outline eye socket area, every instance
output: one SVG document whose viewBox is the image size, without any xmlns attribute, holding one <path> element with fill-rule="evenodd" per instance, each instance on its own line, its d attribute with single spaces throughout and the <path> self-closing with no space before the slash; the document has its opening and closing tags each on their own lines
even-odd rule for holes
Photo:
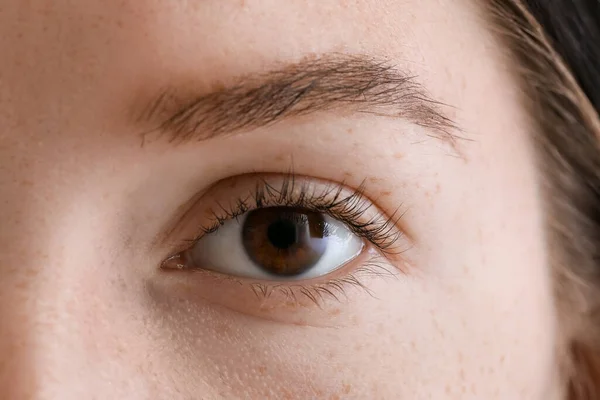
<svg viewBox="0 0 600 400">
<path fill-rule="evenodd" d="M 263 174 L 253 173 L 220 180 L 185 203 L 166 228 L 165 245 L 170 251 L 158 266 L 164 273 L 157 276 L 157 292 L 164 290 L 189 299 L 268 320 L 330 327 L 333 319 L 327 311 L 334 305 L 351 311 L 351 304 L 370 300 L 378 288 L 378 281 L 397 278 L 409 264 L 404 254 L 411 242 L 400 219 L 405 214 L 397 210 L 383 209 L 369 196 L 364 182 L 357 186 L 296 174 Z M 259 265 L 254 259 L 267 259 L 273 261 L 273 247 L 292 250 L 295 242 L 303 243 L 287 255 L 295 264 L 284 267 Z M 254 242 L 243 238 L 244 230 L 262 234 L 254 236 Z M 339 320 L 350 324 L 349 314 Z M 300 255 L 301 249 L 310 250 Z"/>
<path fill-rule="evenodd" d="M 180 257 L 178 268 L 209 270 L 231 276 L 272 281 L 295 281 L 315 278 L 329 274 L 339 269 L 361 254 L 365 246 L 364 240 L 351 231 L 344 223 L 328 215 L 299 207 L 277 206 L 254 209 L 225 222 L 213 232 L 202 237 L 189 249 L 183 252 Z"/>
</svg>

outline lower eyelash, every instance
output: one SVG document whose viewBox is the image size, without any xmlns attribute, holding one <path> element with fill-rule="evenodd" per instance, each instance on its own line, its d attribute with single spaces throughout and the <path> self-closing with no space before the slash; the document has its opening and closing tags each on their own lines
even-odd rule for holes
<svg viewBox="0 0 600 400">
<path fill-rule="evenodd" d="M 321 283 L 309 285 L 288 283 L 284 284 L 279 283 L 275 284 L 263 283 L 251 283 L 250 287 L 258 299 L 267 299 L 276 293 L 280 293 L 295 304 L 297 304 L 299 295 L 304 296 L 319 307 L 328 299 L 342 302 L 347 296 L 347 290 L 350 288 L 357 288 L 364 291 L 373 297 L 377 297 L 361 280 L 366 277 L 389 278 L 397 278 L 399 273 L 390 269 L 383 260 L 377 258 L 369 261 L 364 265 L 356 269 L 353 273 Z"/>
<path fill-rule="evenodd" d="M 328 299 L 343 302 L 347 297 L 347 290 L 354 288 L 362 290 L 372 297 L 377 298 L 363 281 L 366 278 L 397 279 L 402 272 L 389 264 L 383 256 L 374 256 L 352 272 L 341 277 L 328 280 L 324 282 L 311 284 L 288 282 L 284 283 L 250 282 L 245 279 L 229 275 L 217 274 L 207 270 L 192 270 L 192 272 L 206 274 L 205 276 L 214 279 L 218 282 L 229 282 L 242 286 L 246 286 L 250 288 L 258 300 L 267 300 L 277 294 L 282 295 L 294 305 L 298 305 L 300 296 L 307 298 L 318 307 L 322 307 L 323 303 Z M 176 262 L 180 256 L 175 255 L 164 262 Z M 178 268 L 166 268 L 172 270 Z M 182 270 L 186 268 L 180 266 Z"/>
</svg>

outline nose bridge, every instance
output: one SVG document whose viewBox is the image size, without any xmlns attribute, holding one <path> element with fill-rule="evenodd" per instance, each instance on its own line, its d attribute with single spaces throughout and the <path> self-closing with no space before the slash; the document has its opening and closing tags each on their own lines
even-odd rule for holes
<svg viewBox="0 0 600 400">
<path fill-rule="evenodd" d="M 45 384 L 49 380 L 56 378 L 59 371 L 64 370 L 66 357 L 70 357 L 70 361 L 77 361 L 72 357 L 78 341 L 68 314 L 64 312 L 67 288 L 59 271 L 56 275 L 50 273 L 50 269 L 57 270 L 61 263 L 60 257 L 42 256 L 42 252 L 33 247 L 26 251 L 20 250 L 17 263 L 8 253 L 12 251 L 2 246 L 3 253 L 0 272 L 0 399 L 26 399 L 49 398 L 42 395 Z"/>
<path fill-rule="evenodd" d="M 89 203 L 64 200 L 63 204 L 76 204 L 67 210 L 32 204 L 21 204 L 21 210 L 14 201 L 0 206 L 0 227 L 0 400 L 56 400 L 114 398 L 114 393 L 120 393 L 117 398 L 153 398 L 146 395 L 147 387 L 155 388 L 154 383 L 139 373 L 139 368 L 144 368 L 143 361 L 135 365 L 131 359 L 145 360 L 149 343 L 144 336 L 146 327 L 138 323 L 138 318 L 148 321 L 143 304 L 139 299 L 143 284 L 129 264 L 119 261 L 127 257 L 117 257 L 119 239 L 103 240 L 112 229 L 111 221 L 97 217 L 89 209 Z"/>
<path fill-rule="evenodd" d="M 83 361 L 87 358 L 81 322 L 83 308 L 79 305 L 73 289 L 82 285 L 75 266 L 81 262 L 71 245 L 73 234 L 66 229 L 48 229 L 56 225 L 32 213 L 18 220 L 9 221 L 0 231 L 0 399 L 44 399 L 71 398 L 68 394 L 56 392 L 53 388 L 59 388 L 61 380 L 71 379 L 84 369 Z"/>
<path fill-rule="evenodd" d="M 27 289 L 27 284 L 13 276 L 8 276 L 3 269 L 0 279 L 0 398 L 7 399 L 18 399 L 33 398 L 37 386 L 35 368 L 35 346 L 30 333 L 30 327 L 33 323 L 30 312 L 31 310 L 26 293 Z"/>
</svg>

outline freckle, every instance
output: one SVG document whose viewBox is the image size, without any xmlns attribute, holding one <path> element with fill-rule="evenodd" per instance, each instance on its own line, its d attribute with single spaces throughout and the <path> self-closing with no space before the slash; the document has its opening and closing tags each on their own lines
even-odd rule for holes
<svg viewBox="0 0 600 400">
<path fill-rule="evenodd" d="M 285 160 L 283 159 L 285 158 L 281 155 L 278 156 L 273 159 L 278 162 Z"/>
<path fill-rule="evenodd" d="M 329 399 L 332 400 L 340 400 L 340 396 L 336 394 L 332 395 L 331 395 Z"/>
<path fill-rule="evenodd" d="M 221 81 L 216 80 L 212 82 L 211 81 L 210 88 L 211 92 L 218 92 L 223 91 L 226 87 L 225 83 Z"/>
<path fill-rule="evenodd" d="M 399 153 L 395 153 L 394 156 L 394 158 L 399 159 L 405 158 L 404 157 L 403 153 L 397 152 Z"/>
<path fill-rule="evenodd" d="M 439 193 L 441 191 L 441 187 L 439 183 L 437 184 L 436 185 L 436 193 Z"/>
<path fill-rule="evenodd" d="M 384 191 L 383 193 L 382 191 L 382 196 L 386 197 L 391 195 L 392 193 L 389 191 Z"/>
<path fill-rule="evenodd" d="M 20 290 L 24 289 L 27 289 L 28 287 L 29 286 L 27 281 L 21 281 L 14 286 L 15 287 Z"/>
<path fill-rule="evenodd" d="M 354 348 L 355 348 L 356 351 L 358 351 L 362 350 L 363 346 L 362 344 L 356 344 Z"/>
<path fill-rule="evenodd" d="M 346 132 L 351 135 L 353 134 L 353 130 L 352 128 L 348 128 Z"/>
<path fill-rule="evenodd" d="M 341 311 L 340 309 L 335 309 L 330 312 L 331 317 L 332 316 L 335 316 L 340 315 Z"/>
<path fill-rule="evenodd" d="M 501 356 L 500 360 L 500 364 L 504 364 L 505 362 L 505 356 L 503 356 L 505 355 Z"/>
<path fill-rule="evenodd" d="M 448 393 L 448 395 L 451 394 L 451 387 L 448 383 L 445 387 L 445 391 L 447 395 Z"/>
<path fill-rule="evenodd" d="M 267 368 L 264 366 L 259 366 L 258 365 L 257 370 L 260 375 L 264 375 L 266 372 Z"/>
<path fill-rule="evenodd" d="M 349 394 L 351 391 L 351 385 L 349 384 L 344 384 L 343 387 L 343 393 L 345 394 Z"/>
<path fill-rule="evenodd" d="M 372 177 L 368 179 L 369 181 L 370 182 L 376 184 L 374 183 L 378 183 L 382 181 L 382 179 L 378 178 L 376 178 Z"/>
<path fill-rule="evenodd" d="M 411 341 L 410 344 L 411 349 L 415 350 L 416 348 L 416 343 L 413 341 Z"/>
<path fill-rule="evenodd" d="M 30 268 L 26 270 L 26 275 L 28 278 L 32 278 L 38 275 L 40 271 L 39 269 L 35 268 Z"/>
<path fill-rule="evenodd" d="M 299 304 L 291 300 L 287 300 L 283 305 L 284 308 L 292 310 L 296 308 L 298 305 Z"/>
<path fill-rule="evenodd" d="M 290 400 L 294 399 L 294 397 L 290 391 L 285 388 L 282 388 L 282 393 L 284 397 L 282 398 L 285 400 Z M 267 398 L 267 396 L 264 397 Z"/>
<path fill-rule="evenodd" d="M 346 178 L 352 178 L 353 176 L 354 175 L 348 172 L 344 172 L 343 176 Z"/>
<path fill-rule="evenodd" d="M 460 373 L 460 379 L 464 381 L 465 379 L 465 372 L 463 368 L 461 368 Z"/>
</svg>

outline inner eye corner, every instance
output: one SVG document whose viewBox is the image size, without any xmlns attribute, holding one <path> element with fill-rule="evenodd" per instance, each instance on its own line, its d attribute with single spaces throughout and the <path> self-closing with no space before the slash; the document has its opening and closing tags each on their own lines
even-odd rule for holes
<svg viewBox="0 0 600 400">
<path fill-rule="evenodd" d="M 159 263 L 158 268 L 160 271 L 181 270 L 185 269 L 185 265 L 181 261 L 181 252 L 173 255 L 168 256 Z"/>
</svg>

